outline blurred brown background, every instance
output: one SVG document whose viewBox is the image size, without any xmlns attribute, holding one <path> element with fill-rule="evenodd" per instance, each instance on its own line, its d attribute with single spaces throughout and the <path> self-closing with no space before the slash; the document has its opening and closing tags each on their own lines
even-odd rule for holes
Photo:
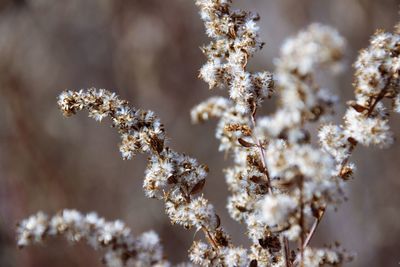
<svg viewBox="0 0 400 267">
<path fill-rule="evenodd" d="M 0 266 L 100 266 L 100 254 L 83 245 L 71 246 L 60 240 L 52 240 L 44 247 L 30 247 L 21 251 L 16 249 L 14 232 L 17 221 L 39 210 L 52 213 L 64 208 L 75 208 L 85 212 L 94 210 L 108 219 L 122 219 L 137 233 L 154 228 L 161 236 L 168 256 L 174 263 L 186 260 L 186 253 L 195 233 L 171 225 L 163 210 L 163 203 L 145 198 L 141 188 L 145 162 L 145 156 L 139 156 L 131 161 L 122 161 L 117 148 L 119 137 L 106 121 L 101 125 L 81 114 L 68 120 L 64 119 L 57 108 L 56 97 L 63 90 L 93 87 L 113 89 L 135 106 L 154 110 L 164 122 L 173 147 L 178 151 L 185 152 L 210 166 L 211 172 L 205 188 L 205 194 L 215 205 L 225 226 L 237 244 L 247 244 L 243 227 L 229 218 L 225 209 L 227 191 L 221 169 L 231 163 L 217 151 L 218 142 L 214 138 L 214 123 L 192 127 L 188 111 L 192 106 L 211 95 L 222 91 L 208 91 L 206 84 L 196 78 L 198 70 L 205 60 L 199 48 L 207 39 L 193 1 L 183 0 L 63 0 L 2 0 L 0 4 L 0 258 Z M 313 243 L 318 244 L 340 241 L 344 247 L 357 253 L 357 260 L 348 266 L 397 266 L 400 261 L 400 188 L 399 170 L 400 144 L 396 143 L 392 148 L 384 150 L 358 148 L 354 160 L 358 166 L 357 178 L 349 182 L 348 193 L 349 201 L 340 206 L 338 212 L 330 211 L 324 220 Z M 251 68 L 273 70 L 273 57 L 278 56 L 279 48 L 285 38 L 312 22 L 322 22 L 336 27 L 348 40 L 346 72 L 338 77 L 323 76 L 320 83 L 336 91 L 342 100 L 337 117 L 343 114 L 344 102 L 352 97 L 352 64 L 359 49 L 366 46 L 370 35 L 378 28 L 390 30 L 398 20 L 399 0 L 338 0 L 334 1 L 306 0 L 236 0 L 234 6 L 258 12 L 261 16 L 261 37 L 268 44 L 252 61 Z M 394 116 L 392 125 L 396 136 L 400 135 L 399 116 Z"/>
</svg>

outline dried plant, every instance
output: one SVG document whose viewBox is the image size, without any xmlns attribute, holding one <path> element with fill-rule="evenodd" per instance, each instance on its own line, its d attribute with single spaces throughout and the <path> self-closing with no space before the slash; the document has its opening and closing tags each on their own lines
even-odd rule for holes
<svg viewBox="0 0 400 267">
<path fill-rule="evenodd" d="M 176 152 L 167 145 L 164 127 L 153 112 L 133 108 L 115 94 L 103 89 L 95 90 L 65 91 L 59 96 L 58 105 L 66 117 L 86 108 L 90 116 L 99 122 L 108 116 L 121 136 L 120 151 L 124 159 L 130 159 L 137 153 L 148 153 L 148 162 L 143 185 L 146 196 L 165 202 L 165 210 L 172 223 L 204 233 L 204 240 L 195 240 L 189 250 L 189 262 L 180 265 L 226 266 L 339 266 L 353 257 L 337 244 L 321 248 L 313 248 L 308 245 L 327 209 L 337 206 L 344 198 L 343 187 L 353 174 L 356 166 L 349 159 L 357 145 L 388 147 L 394 140 L 387 121 L 392 112 L 400 112 L 400 24 L 395 27 L 394 34 L 378 30 L 372 37 L 368 48 L 361 51 L 355 65 L 355 100 L 350 101 L 341 126 L 329 122 L 338 98 L 319 86 L 316 80 L 317 71 L 321 68 L 334 73 L 340 70 L 346 42 L 334 28 L 317 24 L 313 24 L 283 44 L 279 58 L 275 62 L 276 69 L 273 74 L 269 72 L 251 72 L 247 70 L 247 62 L 263 45 L 258 36 L 257 15 L 248 12 L 231 9 L 229 0 L 196 0 L 211 43 L 201 48 L 208 60 L 198 75 L 212 88 L 217 87 L 229 89 L 229 98 L 213 97 L 196 106 L 191 113 L 193 122 L 198 123 L 214 118 L 219 119 L 215 135 L 220 141 L 219 150 L 231 155 L 234 164 L 224 170 L 227 185 L 231 194 L 228 199 L 227 208 L 233 219 L 247 226 L 246 232 L 252 244 L 248 249 L 233 244 L 213 206 L 202 194 L 209 167 L 186 155 Z M 163 254 L 158 236 L 152 231 L 133 238 L 129 229 L 120 221 L 108 222 L 94 214 L 83 215 L 76 211 L 65 210 L 51 218 L 40 212 L 21 222 L 18 227 L 18 245 L 22 247 L 52 236 L 62 235 L 75 242 L 84 239 L 94 248 L 105 247 L 104 262 L 109 266 L 171 266 Z M 278 110 L 267 116 L 257 116 L 257 112 L 265 98 L 270 98 L 275 91 L 278 98 Z M 319 144 L 312 142 L 311 124 L 317 124 Z"/>
</svg>

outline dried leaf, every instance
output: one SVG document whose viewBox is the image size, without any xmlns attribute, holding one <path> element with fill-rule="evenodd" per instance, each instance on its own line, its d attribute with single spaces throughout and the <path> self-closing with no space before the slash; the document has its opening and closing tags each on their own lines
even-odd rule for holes
<svg viewBox="0 0 400 267">
<path fill-rule="evenodd" d="M 202 191 L 203 188 L 205 184 L 206 180 L 204 179 L 200 180 L 195 186 L 194 185 L 190 192 L 191 195 L 196 194 Z"/>
<path fill-rule="evenodd" d="M 221 220 L 219 216 L 216 214 L 216 218 L 217 222 L 216 228 L 219 228 L 221 224 Z"/>
<path fill-rule="evenodd" d="M 267 249 L 272 253 L 276 253 L 280 251 L 281 249 L 281 245 L 278 237 L 276 236 L 268 236 L 263 239 L 260 239 L 258 240 L 261 247 L 265 248 L 263 249 Z"/>
<path fill-rule="evenodd" d="M 339 175 L 340 175 L 341 178 L 343 178 L 343 180 L 348 180 L 352 177 L 353 173 L 353 169 L 349 166 L 344 166 L 341 170 Z"/>
<path fill-rule="evenodd" d="M 248 142 L 241 138 L 238 138 L 238 142 L 244 147 L 251 147 L 256 146 L 252 143 Z"/>
<path fill-rule="evenodd" d="M 354 101 L 349 101 L 348 104 L 355 110 L 360 113 L 368 109 L 368 108 L 358 104 Z"/>
<path fill-rule="evenodd" d="M 169 176 L 167 180 L 168 184 L 176 184 L 178 182 L 175 175 L 170 175 L 172 176 Z"/>
<path fill-rule="evenodd" d="M 236 208 L 237 209 L 241 212 L 245 212 L 248 210 L 246 208 L 242 206 L 237 205 L 235 206 Z"/>
<path fill-rule="evenodd" d="M 250 262 L 249 267 L 257 267 L 258 265 L 258 264 L 257 260 L 254 259 Z"/>
<path fill-rule="evenodd" d="M 156 135 L 153 135 L 150 140 L 150 145 L 155 152 L 156 150 L 157 154 L 159 154 L 163 151 L 164 147 L 164 141 L 159 139 Z"/>
<path fill-rule="evenodd" d="M 250 177 L 249 180 L 257 184 L 260 184 L 264 183 L 264 179 L 263 181 L 262 177 L 258 176 L 253 175 L 255 176 Z"/>
</svg>

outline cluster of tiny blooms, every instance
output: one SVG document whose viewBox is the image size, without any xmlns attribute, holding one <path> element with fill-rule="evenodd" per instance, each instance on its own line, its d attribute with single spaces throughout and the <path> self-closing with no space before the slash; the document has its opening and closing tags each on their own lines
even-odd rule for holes
<svg viewBox="0 0 400 267">
<path fill-rule="evenodd" d="M 386 147 L 392 144 L 394 140 L 388 121 L 391 112 L 400 113 L 400 31 L 399 24 L 395 29 L 395 33 L 390 33 L 382 31 L 377 31 L 372 37 L 368 48 L 361 50 L 357 60 L 354 65 L 356 70 L 355 75 L 355 100 L 349 101 L 349 106 L 344 116 L 344 124 L 339 126 L 331 124 L 327 124 L 321 127 L 319 133 L 319 138 L 322 146 L 329 154 L 333 156 L 337 163 L 337 169 L 338 175 L 344 178 L 348 178 L 354 167 L 353 163 L 348 163 L 349 158 L 353 150 L 358 143 L 367 146 L 374 145 L 380 147 Z M 390 105 L 384 105 L 385 98 Z"/>
<path fill-rule="evenodd" d="M 248 237 L 253 241 L 248 255 L 253 266 L 307 266 L 338 265 L 351 259 L 351 255 L 339 247 L 309 248 L 309 243 L 327 207 L 337 205 L 343 198 L 342 185 L 354 172 L 355 166 L 348 160 L 357 142 L 385 146 L 393 141 L 387 122 L 388 111 L 379 101 L 385 98 L 391 99 L 393 111 L 399 111 L 399 40 L 398 29 L 394 34 L 379 32 L 372 38 L 370 47 L 362 51 L 356 63 L 355 86 L 356 101 L 351 101 L 342 126 L 335 126 L 327 122 L 333 113 L 337 97 L 318 85 L 315 78 L 317 69 L 326 69 L 335 74 L 340 70 L 346 43 L 336 30 L 328 26 L 313 24 L 288 40 L 282 46 L 280 58 L 275 60 L 274 83 L 269 83 L 269 92 L 275 91 L 278 96 L 278 109 L 270 116 L 256 117 L 256 111 L 261 102 L 256 99 L 243 97 L 249 105 L 246 110 L 234 92 L 241 91 L 242 86 L 230 82 L 241 77 L 241 73 L 233 73 L 224 69 L 229 62 L 222 65 L 219 52 L 215 57 L 209 50 L 205 50 L 208 61 L 201 70 L 201 77 L 212 86 L 222 83 L 230 88 L 230 99 L 222 97 L 212 97 L 193 108 L 191 115 L 193 122 L 198 123 L 214 118 L 218 119 L 216 137 L 221 141 L 219 150 L 232 155 L 234 166 L 225 169 L 226 182 L 232 195 L 228 199 L 227 208 L 232 218 L 246 224 Z M 218 41 L 223 40 L 220 50 L 225 48 L 224 42 L 241 35 L 215 34 L 212 22 L 220 18 L 221 12 L 229 12 L 229 1 L 199 1 L 208 35 L 217 41 L 212 42 L 212 48 L 220 47 Z M 311 144 L 311 134 L 308 130 L 311 123 L 320 123 L 319 137 L 322 148 Z M 209 75 L 210 63 L 219 75 Z M 246 61 L 242 66 L 244 71 L 249 57 L 245 57 Z M 208 14 L 214 8 L 214 17 Z M 229 79 L 222 79 L 227 72 Z M 231 55 L 229 50 L 222 55 Z"/>
<path fill-rule="evenodd" d="M 260 19 L 258 15 L 243 11 L 230 9 L 230 0 L 197 0 L 196 4 L 200 9 L 200 15 L 205 24 L 207 35 L 213 40 L 201 49 L 209 61 L 201 68 L 199 76 L 208 83 L 210 88 L 228 86 L 230 97 L 235 101 L 238 111 L 242 113 L 251 112 L 256 106 L 260 105 L 263 99 L 270 96 L 272 84 L 272 75 L 268 72 L 262 72 L 252 73 L 246 70 L 246 66 L 249 58 L 259 49 L 264 45 L 259 41 L 258 34 L 259 27 L 255 23 Z"/>
<path fill-rule="evenodd" d="M 103 261 L 108 267 L 137 266 L 147 266 L 164 267 L 171 266 L 169 262 L 164 259 L 162 247 L 158 235 L 152 231 L 146 232 L 137 237 L 133 236 L 130 229 L 121 221 L 117 220 L 112 222 L 108 222 L 103 218 L 99 217 L 96 213 L 82 214 L 75 210 L 64 210 L 54 216 L 49 218 L 46 214 L 40 212 L 19 223 L 17 231 L 18 237 L 18 246 L 24 247 L 33 243 L 40 243 L 44 240 L 50 237 L 62 236 L 71 242 L 78 242 L 82 240 L 86 241 L 89 245 L 95 249 L 101 248 L 105 250 Z M 181 265 L 182 267 L 191 265 Z"/>
<path fill-rule="evenodd" d="M 121 135 L 122 141 L 120 148 L 123 159 L 130 159 L 136 152 L 145 152 L 149 154 L 148 162 L 143 187 L 148 197 L 159 199 L 165 201 L 165 209 L 173 224 L 178 224 L 187 229 L 195 228 L 197 232 L 202 229 L 208 241 L 207 248 L 215 253 L 209 253 L 206 261 L 221 262 L 225 265 L 225 261 L 230 258 L 225 255 L 239 249 L 232 246 L 230 239 L 220 225 L 220 220 L 209 201 L 200 194 L 204 186 L 208 170 L 208 166 L 199 164 L 196 159 L 174 151 L 166 146 L 164 129 L 158 118 L 150 111 L 145 111 L 129 107 L 127 101 L 120 100 L 115 94 L 103 89 L 90 89 L 86 91 L 66 91 L 60 95 L 58 103 L 64 115 L 69 116 L 85 108 L 89 111 L 89 116 L 99 120 L 107 116 L 111 117 L 113 125 Z M 194 263 L 200 263 L 195 256 L 191 257 Z M 193 254 L 198 250 L 191 250 Z"/>
<path fill-rule="evenodd" d="M 307 138 L 304 132 L 303 127 L 306 122 L 316 122 L 332 112 L 333 105 L 337 102 L 337 97 L 329 93 L 327 89 L 321 88 L 316 83 L 314 78 L 316 69 L 322 67 L 329 68 L 335 70 L 340 69 L 340 61 L 344 52 L 345 46 L 345 41 L 334 28 L 318 24 L 312 24 L 308 28 L 301 32 L 296 36 L 288 39 L 283 45 L 281 49 L 280 58 L 275 60 L 276 69 L 275 73 L 276 89 L 279 98 L 278 101 L 279 109 L 271 116 L 263 117 L 258 120 L 258 128 L 274 138 L 284 136 L 292 142 L 298 142 L 298 140 Z"/>
<path fill-rule="evenodd" d="M 233 165 L 224 170 L 226 182 L 230 193 L 227 203 L 229 214 L 235 220 L 246 225 L 246 233 L 252 243 L 249 248 L 235 246 L 221 226 L 221 222 L 213 207 L 201 193 L 205 184 L 208 168 L 187 155 L 176 152 L 167 146 L 164 127 L 153 112 L 133 108 L 115 94 L 103 89 L 96 90 L 66 91 L 59 96 L 58 103 L 65 116 L 70 116 L 83 109 L 88 110 L 90 116 L 99 122 L 108 116 L 121 136 L 120 149 L 123 159 L 130 159 L 137 153 L 148 153 L 148 162 L 143 186 L 146 196 L 164 201 L 166 212 L 172 223 L 204 232 L 205 239 L 195 240 L 189 250 L 189 258 L 193 264 L 204 266 L 245 267 L 296 267 L 338 266 L 351 259 L 350 255 L 338 245 L 319 248 L 310 247 L 310 242 L 327 209 L 336 206 L 343 198 L 343 185 L 353 174 L 356 166 L 348 160 L 357 144 L 387 147 L 394 139 L 388 125 L 390 112 L 400 112 L 400 23 L 392 34 L 379 31 L 372 37 L 369 47 L 361 51 L 355 65 L 355 100 L 349 102 L 342 126 L 328 123 L 338 97 L 318 85 L 315 78 L 317 70 L 325 69 L 335 73 L 340 69 L 346 43 L 334 28 L 314 23 L 283 44 L 279 58 L 275 60 L 275 74 L 266 71 L 254 73 L 247 71 L 247 62 L 263 44 L 258 38 L 257 15 L 244 11 L 231 9 L 231 0 L 196 0 L 199 10 L 211 43 L 201 48 L 208 60 L 200 70 L 200 77 L 211 87 L 228 87 L 230 97 L 214 96 L 193 108 L 191 118 L 196 123 L 218 118 L 216 136 L 220 142 L 219 150 L 232 156 Z M 106 247 L 105 261 L 108 266 L 170 266 L 164 258 L 156 235 L 150 231 L 137 238 L 130 237 L 130 231 L 119 221 L 108 223 L 93 214 L 84 216 L 75 211 L 64 211 L 51 219 L 40 212 L 20 223 L 18 229 L 18 243 L 21 247 L 44 239 L 50 235 L 64 235 L 73 242 L 84 238 L 92 247 Z M 268 116 L 255 116 L 264 99 L 271 96 L 275 91 L 278 99 L 277 110 Z M 320 146 L 312 144 L 310 124 L 319 126 L 318 137 Z"/>
<path fill-rule="evenodd" d="M 305 224 L 316 215 L 320 209 L 338 193 L 338 179 L 331 177 L 335 166 L 334 160 L 327 154 L 310 144 L 309 135 L 305 128 L 306 122 L 315 122 L 323 118 L 325 114 L 329 114 L 336 99 L 325 90 L 320 89 L 313 80 L 315 68 L 321 66 L 338 68 L 345 45 L 343 38 L 331 27 L 314 24 L 294 37 L 287 40 L 283 46 L 280 58 L 276 60 L 277 68 L 275 78 L 276 90 L 280 98 L 278 110 L 272 115 L 255 119 L 254 114 L 242 114 L 240 104 L 234 99 L 220 97 L 212 97 L 193 108 L 191 115 L 195 124 L 213 118 L 219 119 L 215 136 L 220 140 L 220 151 L 231 152 L 235 166 L 225 169 L 226 182 L 232 195 L 229 197 L 227 207 L 232 218 L 247 225 L 247 233 L 252 242 L 249 256 L 253 263 L 262 266 L 279 266 L 290 265 L 294 259 L 290 259 L 297 251 L 290 252 L 285 246 L 285 239 L 292 241 L 303 239 Z M 345 259 L 338 255 L 337 259 Z"/>
</svg>

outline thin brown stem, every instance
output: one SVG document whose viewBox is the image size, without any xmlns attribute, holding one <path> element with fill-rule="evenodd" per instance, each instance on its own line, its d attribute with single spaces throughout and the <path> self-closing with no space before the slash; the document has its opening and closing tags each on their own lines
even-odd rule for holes
<svg viewBox="0 0 400 267">
<path fill-rule="evenodd" d="M 307 236 L 304 241 L 303 245 L 302 245 L 301 249 L 304 253 L 305 248 L 306 249 L 315 233 L 317 229 L 317 228 L 321 221 L 325 212 L 325 208 L 323 208 L 322 210 L 321 208 L 318 218 L 316 218 Z M 299 259 L 298 258 L 294 261 L 293 266 L 295 266 L 299 263 Z"/>
<path fill-rule="evenodd" d="M 254 139 L 257 146 L 264 170 L 265 170 L 264 173 L 266 177 L 266 180 L 268 188 L 268 192 L 271 193 L 272 193 L 269 173 L 267 165 L 266 160 L 264 149 L 261 142 L 257 137 L 253 135 L 253 139 Z M 253 130 L 256 126 L 255 112 L 255 110 L 250 117 L 251 117 L 251 119 Z"/>
<path fill-rule="evenodd" d="M 284 246 L 284 251 L 283 249 L 284 254 L 285 262 L 286 267 L 291 267 L 291 263 L 289 257 L 290 252 L 289 247 L 288 239 L 286 237 L 282 237 L 282 242 Z"/>
<path fill-rule="evenodd" d="M 300 213 L 299 224 L 301 228 L 300 241 L 300 256 L 301 254 L 300 260 L 301 264 L 299 265 L 302 267 L 304 266 L 304 235 L 305 231 L 304 214 L 304 210 L 303 191 L 303 184 L 304 180 L 302 176 L 301 178 L 300 185 Z"/>
<path fill-rule="evenodd" d="M 318 218 L 316 218 L 305 240 L 303 245 L 303 249 L 305 249 L 307 247 L 311 240 L 314 234 L 315 233 L 318 226 L 322 219 L 325 212 L 325 209 L 322 209 L 320 214 Z"/>
<path fill-rule="evenodd" d="M 219 251 L 219 248 L 216 242 L 209 231 L 204 227 L 202 227 L 202 229 L 206 237 L 209 242 L 214 248 L 217 251 Z"/>
<path fill-rule="evenodd" d="M 368 110 L 367 116 L 368 114 L 368 117 L 372 113 L 376 106 L 379 102 L 379 101 L 383 99 L 386 94 L 388 87 L 389 87 L 390 81 L 389 81 L 385 87 L 376 97 L 374 100 L 374 101 Z"/>
</svg>

